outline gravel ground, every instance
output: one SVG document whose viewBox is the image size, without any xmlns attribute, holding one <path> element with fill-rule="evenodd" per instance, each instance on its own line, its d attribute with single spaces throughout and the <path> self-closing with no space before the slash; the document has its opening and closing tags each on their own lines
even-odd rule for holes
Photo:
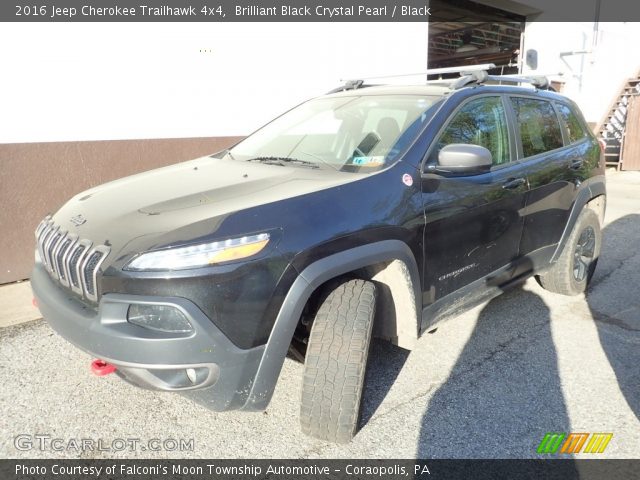
<svg viewBox="0 0 640 480">
<path fill-rule="evenodd" d="M 38 321 L 0 329 L 0 458 L 76 457 L 89 458 L 127 457 L 172 458 L 414 458 L 482 458 L 535 457 L 537 446 L 546 432 L 612 432 L 614 436 L 602 458 L 640 458 L 640 240 L 640 173 L 609 173 L 609 198 L 603 251 L 590 294 L 572 299 L 547 293 L 533 281 L 438 327 L 436 332 L 424 335 L 412 353 L 381 342 L 375 342 L 364 401 L 364 426 L 352 443 L 338 446 L 312 440 L 300 434 L 297 421 L 302 365 L 287 359 L 272 403 L 265 413 L 210 412 L 177 395 L 140 390 L 119 380 L 115 375 L 99 378 L 89 373 L 90 358 L 53 333 L 46 323 Z M 113 440 L 137 438 L 142 442 L 136 451 L 56 451 L 49 448 L 22 451 L 15 447 L 15 436 L 43 434 L 67 443 L 72 439 L 102 440 L 102 448 L 120 445 Z M 149 439 L 194 440 L 190 451 L 150 450 Z"/>
</svg>

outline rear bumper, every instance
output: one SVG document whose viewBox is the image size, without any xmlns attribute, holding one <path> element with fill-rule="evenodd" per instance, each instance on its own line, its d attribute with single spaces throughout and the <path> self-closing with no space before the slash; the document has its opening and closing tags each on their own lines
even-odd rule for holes
<svg viewBox="0 0 640 480">
<path fill-rule="evenodd" d="M 76 296 L 53 281 L 39 262 L 32 271 L 31 284 L 42 315 L 56 332 L 81 349 L 116 366 L 118 374 L 124 379 L 140 387 L 178 392 L 214 410 L 222 411 L 242 408 L 246 402 L 265 348 L 261 346 L 246 350 L 238 348 L 214 325 L 198 307 L 187 299 L 175 297 L 152 297 L 136 295 L 107 294 L 102 297 L 97 311 L 80 302 Z M 181 310 L 193 327 L 193 334 L 171 334 L 149 330 L 126 321 L 128 306 L 134 303 L 170 305 Z M 192 369 L 191 376 L 187 375 L 187 369 Z"/>
</svg>

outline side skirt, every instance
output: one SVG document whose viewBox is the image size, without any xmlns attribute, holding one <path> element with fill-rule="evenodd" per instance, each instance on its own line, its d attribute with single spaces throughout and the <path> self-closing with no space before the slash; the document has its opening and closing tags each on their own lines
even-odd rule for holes
<svg viewBox="0 0 640 480">
<path fill-rule="evenodd" d="M 469 284 L 423 308 L 420 334 L 432 329 L 438 324 L 459 315 L 472 308 L 499 295 L 504 292 L 522 283 L 532 276 L 542 272 L 551 266 L 550 261 L 558 245 L 554 244 L 537 250 L 524 257 L 520 257 L 509 264 Z"/>
</svg>

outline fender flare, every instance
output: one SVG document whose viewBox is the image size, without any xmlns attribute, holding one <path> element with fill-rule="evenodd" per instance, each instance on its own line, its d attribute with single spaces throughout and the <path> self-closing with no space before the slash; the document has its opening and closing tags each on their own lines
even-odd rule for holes
<svg viewBox="0 0 640 480">
<path fill-rule="evenodd" d="M 602 195 L 606 195 L 606 189 L 604 176 L 599 176 L 594 179 L 587 185 L 579 191 L 573 204 L 569 217 L 562 234 L 561 238 L 551 259 L 551 263 L 555 263 L 561 255 L 564 248 L 580 214 L 588 202 L 597 197 Z"/>
<path fill-rule="evenodd" d="M 385 261 L 399 260 L 405 263 L 409 271 L 413 285 L 416 304 L 416 312 L 420 312 L 418 305 L 421 284 L 417 264 L 413 254 L 407 244 L 399 240 L 386 240 L 357 247 L 325 257 L 309 265 L 299 274 L 286 296 L 275 322 L 267 343 L 245 404 L 239 409 L 246 411 L 261 411 L 267 407 L 271 399 L 294 332 L 305 305 L 314 291 L 326 281 L 354 270 Z"/>
</svg>

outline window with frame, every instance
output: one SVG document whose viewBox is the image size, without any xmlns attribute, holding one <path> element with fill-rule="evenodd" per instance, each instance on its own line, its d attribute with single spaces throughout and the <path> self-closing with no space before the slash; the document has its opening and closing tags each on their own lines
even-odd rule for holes
<svg viewBox="0 0 640 480">
<path fill-rule="evenodd" d="M 543 153 L 563 146 L 563 140 L 559 120 L 552 105 L 549 101 L 523 97 L 512 97 L 511 99 L 514 109 L 518 126 L 520 130 L 520 135 L 524 157 L 528 157 Z"/>
<path fill-rule="evenodd" d="M 573 110 L 565 104 L 557 103 L 556 106 L 564 124 L 564 126 L 568 134 L 569 143 L 574 143 L 580 140 L 586 136 L 586 133 L 582 124 Z"/>
<path fill-rule="evenodd" d="M 509 139 L 506 116 L 502 100 L 500 96 L 487 96 L 471 100 L 460 108 L 441 135 L 436 146 L 435 154 L 436 158 L 440 150 L 448 144 L 475 144 L 486 148 L 491 152 L 493 165 L 500 165 L 510 162 Z"/>
</svg>

